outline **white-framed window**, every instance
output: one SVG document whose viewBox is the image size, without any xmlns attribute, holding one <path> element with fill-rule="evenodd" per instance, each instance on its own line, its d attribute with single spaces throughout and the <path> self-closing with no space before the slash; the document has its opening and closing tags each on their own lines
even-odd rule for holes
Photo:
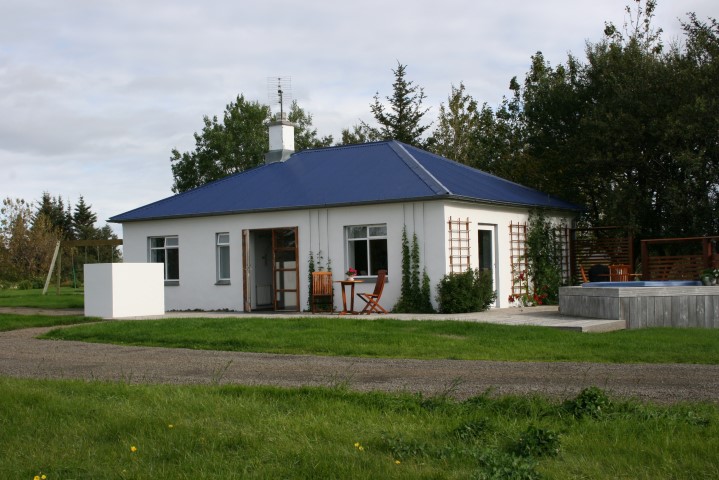
<svg viewBox="0 0 719 480">
<path fill-rule="evenodd" d="M 387 270 L 388 263 L 387 248 L 387 224 L 369 225 L 349 226 L 345 227 L 346 247 L 346 271 L 350 268 L 356 269 L 359 276 L 376 276 L 379 270 Z"/>
<path fill-rule="evenodd" d="M 179 240 L 178 236 L 164 236 L 162 237 L 151 237 L 148 239 L 149 247 L 149 261 L 152 263 L 164 263 L 164 276 L 166 285 L 179 285 Z"/>
<path fill-rule="evenodd" d="M 229 233 L 216 233 L 216 261 L 217 283 L 220 284 L 229 284 L 231 279 L 230 272 L 230 237 Z"/>
</svg>

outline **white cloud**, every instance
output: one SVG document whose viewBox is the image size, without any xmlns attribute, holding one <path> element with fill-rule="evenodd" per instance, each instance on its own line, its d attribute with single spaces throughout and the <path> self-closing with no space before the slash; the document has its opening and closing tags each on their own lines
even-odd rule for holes
<svg viewBox="0 0 719 480">
<path fill-rule="evenodd" d="M 320 134 L 339 136 L 341 129 L 371 118 L 368 106 L 377 90 L 382 97 L 391 93 L 392 72 L 398 61 L 408 65 L 408 78 L 425 89 L 432 116 L 460 80 L 477 100 L 496 106 L 507 93 L 511 77 L 524 78 L 531 56 L 540 49 L 553 65 L 564 62 L 569 51 L 582 59 L 586 40 L 599 41 L 606 20 L 622 26 L 626 0 L 548 0 L 543 2 L 467 0 L 397 2 L 376 0 L 354 3 L 331 0 L 288 2 L 277 0 L 235 2 L 228 0 L 195 1 L 83 0 L 7 0 L 0 7 L 0 195 L 36 200 L 45 191 L 76 201 L 81 193 L 103 219 L 171 194 L 170 149 L 193 149 L 192 133 L 202 128 L 202 115 L 221 115 L 225 106 L 239 94 L 267 103 L 267 76 L 291 76 L 293 95 L 312 115 Z M 694 10 L 702 20 L 718 14 L 715 0 L 690 0 L 659 3 L 655 24 L 664 28 L 667 41 L 682 36 L 678 19 Z"/>
</svg>

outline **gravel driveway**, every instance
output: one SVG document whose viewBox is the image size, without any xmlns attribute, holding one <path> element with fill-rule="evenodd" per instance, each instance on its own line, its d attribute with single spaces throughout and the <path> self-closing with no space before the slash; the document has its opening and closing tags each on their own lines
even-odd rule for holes
<svg viewBox="0 0 719 480">
<path fill-rule="evenodd" d="M 373 390 L 419 392 L 426 395 L 448 394 L 461 399 L 480 394 L 488 390 L 498 394 L 540 393 L 557 398 L 573 397 L 584 387 L 597 386 L 617 396 L 667 403 L 695 400 L 719 401 L 719 365 L 658 364 L 621 364 L 573 363 L 384 359 L 230 352 L 123 346 L 65 341 L 38 340 L 34 338 L 51 328 L 33 328 L 0 333 L 0 374 L 13 377 L 126 381 L 137 383 L 271 385 L 284 387 L 345 385 L 359 391 Z"/>
</svg>

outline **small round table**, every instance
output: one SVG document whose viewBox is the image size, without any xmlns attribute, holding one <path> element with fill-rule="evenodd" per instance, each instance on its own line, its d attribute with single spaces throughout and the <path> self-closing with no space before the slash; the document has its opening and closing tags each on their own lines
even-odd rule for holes
<svg viewBox="0 0 719 480">
<path fill-rule="evenodd" d="M 343 310 L 338 314 L 343 315 L 351 314 L 356 315 L 360 313 L 355 311 L 354 310 L 355 284 L 362 283 L 364 282 L 361 280 L 340 280 L 333 283 L 340 283 L 342 292 Z M 349 310 L 347 309 L 346 286 L 351 286 L 350 301 L 350 306 Z"/>
</svg>

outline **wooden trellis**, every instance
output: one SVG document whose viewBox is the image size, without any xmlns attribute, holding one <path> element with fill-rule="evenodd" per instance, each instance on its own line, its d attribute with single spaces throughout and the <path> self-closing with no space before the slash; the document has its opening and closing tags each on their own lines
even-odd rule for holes
<svg viewBox="0 0 719 480">
<path fill-rule="evenodd" d="M 459 219 L 453 220 L 451 216 L 448 221 L 449 243 L 449 255 L 450 273 L 462 273 L 470 268 L 470 242 L 469 219 L 463 220 Z"/>
<path fill-rule="evenodd" d="M 513 280 L 511 293 L 515 296 L 519 296 L 528 294 L 528 281 L 527 276 L 528 264 L 526 252 L 527 223 L 516 223 L 510 222 L 509 228 L 510 230 L 510 260 Z"/>
</svg>

